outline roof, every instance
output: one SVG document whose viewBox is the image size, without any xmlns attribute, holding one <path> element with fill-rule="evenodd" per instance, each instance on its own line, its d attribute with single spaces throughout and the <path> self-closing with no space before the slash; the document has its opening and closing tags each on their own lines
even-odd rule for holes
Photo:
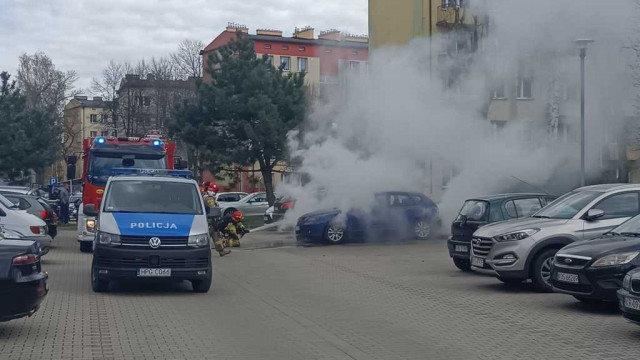
<svg viewBox="0 0 640 360">
<path fill-rule="evenodd" d="M 466 200 L 471 200 L 492 201 L 499 200 L 509 198 L 536 197 L 547 196 L 556 196 L 556 195 L 544 193 L 506 193 L 502 194 L 496 194 L 487 196 L 475 197 Z"/>
<path fill-rule="evenodd" d="M 364 42 L 342 41 L 319 39 L 306 39 L 290 37 L 286 37 L 266 35 L 253 35 L 249 34 L 247 38 L 256 41 L 281 42 L 295 44 L 317 45 L 320 46 L 336 47 L 357 48 L 368 49 L 368 43 Z"/>
<path fill-rule="evenodd" d="M 71 100 L 69 104 L 73 102 L 77 102 L 80 107 L 102 108 L 107 107 L 111 104 L 111 101 L 98 100 L 88 99 L 81 99 L 75 98 Z"/>
<path fill-rule="evenodd" d="M 587 186 L 577 189 L 583 191 L 597 191 L 604 192 L 621 190 L 630 189 L 636 190 L 640 190 L 640 184 L 624 184 L 621 183 L 617 184 L 602 184 Z"/>
</svg>

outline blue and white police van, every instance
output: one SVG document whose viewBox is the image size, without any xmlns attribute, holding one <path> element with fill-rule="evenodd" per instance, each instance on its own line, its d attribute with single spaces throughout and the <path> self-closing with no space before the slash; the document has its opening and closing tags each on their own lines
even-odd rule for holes
<svg viewBox="0 0 640 360">
<path fill-rule="evenodd" d="M 206 292 L 210 289 L 212 278 L 210 239 L 208 231 L 207 215 L 197 182 L 190 178 L 190 171 L 135 169 L 114 169 L 114 175 L 108 179 L 98 213 L 91 275 L 92 287 L 95 292 L 108 291 L 110 281 L 151 279 L 168 281 L 185 280 L 190 281 L 195 292 Z"/>
</svg>

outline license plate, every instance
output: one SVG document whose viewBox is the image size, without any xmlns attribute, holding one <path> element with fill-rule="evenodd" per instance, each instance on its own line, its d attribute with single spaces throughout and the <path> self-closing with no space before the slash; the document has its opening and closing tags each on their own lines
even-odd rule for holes
<svg viewBox="0 0 640 360">
<path fill-rule="evenodd" d="M 171 269 L 160 269 L 140 268 L 142 269 L 138 269 L 137 276 L 140 277 L 170 277 L 171 275 Z"/>
<path fill-rule="evenodd" d="M 455 251 L 458 252 L 462 252 L 467 253 L 469 249 L 468 248 L 467 246 L 463 245 L 456 245 L 455 247 Z"/>
<path fill-rule="evenodd" d="M 579 284 L 579 276 L 576 274 L 572 274 L 560 272 L 559 271 L 556 275 L 556 280 L 563 282 L 571 283 L 575 284 Z"/>
<path fill-rule="evenodd" d="M 628 308 L 635 310 L 640 311 L 640 300 L 639 300 L 626 297 L 624 299 L 624 305 L 627 309 Z"/>
<path fill-rule="evenodd" d="M 472 259 L 472 265 L 476 267 L 479 267 L 483 268 L 484 266 L 484 258 L 474 257 Z"/>
</svg>

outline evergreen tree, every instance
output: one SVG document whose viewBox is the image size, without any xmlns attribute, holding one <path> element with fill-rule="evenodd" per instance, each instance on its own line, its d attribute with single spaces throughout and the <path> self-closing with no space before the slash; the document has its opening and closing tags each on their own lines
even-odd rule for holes
<svg viewBox="0 0 640 360">
<path fill-rule="evenodd" d="M 55 115 L 44 111 L 27 106 L 27 99 L 16 87 L 15 81 L 10 81 L 10 75 L 3 71 L 0 75 L 0 130 L 0 172 L 12 179 L 26 173 L 28 169 L 40 170 L 54 162 L 59 149 L 59 129 L 55 128 Z"/>
</svg>

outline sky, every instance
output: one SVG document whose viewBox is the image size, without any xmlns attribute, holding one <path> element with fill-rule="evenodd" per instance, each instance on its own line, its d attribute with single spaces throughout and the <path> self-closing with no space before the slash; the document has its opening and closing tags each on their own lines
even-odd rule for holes
<svg viewBox="0 0 640 360">
<path fill-rule="evenodd" d="M 352 33 L 367 34 L 367 0 L 272 0 L 267 2 L 260 0 L 2 0 L 0 11 L 0 69 L 15 74 L 18 64 L 18 58 L 22 53 L 32 54 L 37 51 L 43 51 L 52 58 L 58 69 L 76 71 L 80 78 L 76 85 L 80 88 L 89 88 L 92 77 L 98 77 L 110 59 L 135 63 L 138 59 L 165 56 L 174 50 L 182 39 L 200 40 L 206 44 L 213 40 L 230 22 L 246 25 L 253 34 L 258 27 L 282 30 L 285 36 L 290 36 L 296 27 L 313 26 L 317 32 L 333 28 Z"/>
</svg>

